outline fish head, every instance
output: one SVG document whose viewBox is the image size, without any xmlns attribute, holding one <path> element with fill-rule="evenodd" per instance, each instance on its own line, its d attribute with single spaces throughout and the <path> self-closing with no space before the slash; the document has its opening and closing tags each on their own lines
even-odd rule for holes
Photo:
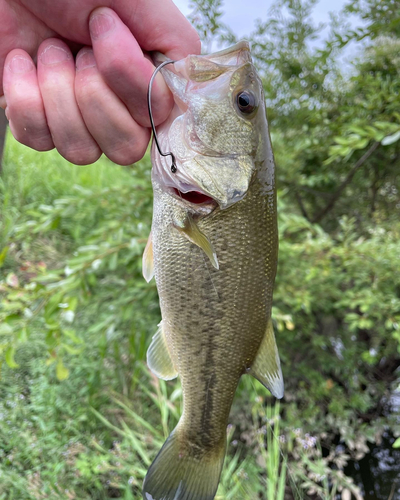
<svg viewBox="0 0 400 500">
<path fill-rule="evenodd" d="M 153 177 L 163 189 L 170 191 L 172 196 L 179 197 L 182 202 L 197 205 L 204 213 L 218 206 L 223 210 L 244 198 L 253 179 L 264 148 L 264 138 L 268 134 L 262 83 L 251 60 L 250 49 L 247 42 L 241 42 L 230 48 L 207 56 L 191 55 L 162 69 L 163 76 L 174 97 L 175 106 L 168 120 L 157 128 L 158 139 L 163 152 L 169 151 L 174 154 L 177 171 L 171 172 L 171 157 L 161 157 L 153 144 Z"/>
</svg>

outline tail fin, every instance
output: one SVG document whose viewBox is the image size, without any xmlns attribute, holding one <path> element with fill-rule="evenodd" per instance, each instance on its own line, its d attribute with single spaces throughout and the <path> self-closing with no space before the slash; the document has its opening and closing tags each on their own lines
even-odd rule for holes
<svg viewBox="0 0 400 500">
<path fill-rule="evenodd" d="M 188 442 L 184 442 L 181 438 L 179 428 L 175 428 L 163 446 L 147 473 L 143 487 L 143 500 L 213 500 L 216 494 L 225 455 L 226 441 L 217 449 L 200 453 L 197 446 L 191 448 Z"/>
</svg>

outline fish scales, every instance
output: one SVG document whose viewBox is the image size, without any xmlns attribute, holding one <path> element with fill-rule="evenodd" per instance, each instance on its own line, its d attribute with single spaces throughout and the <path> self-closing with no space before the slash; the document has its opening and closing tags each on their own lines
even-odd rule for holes
<svg viewBox="0 0 400 500">
<path fill-rule="evenodd" d="M 245 199 L 224 211 L 220 211 L 201 221 L 198 226 L 214 242 L 220 266 L 219 270 L 215 269 L 205 257 L 201 249 L 183 238 L 178 232 L 171 232 L 169 210 L 180 210 L 180 206 L 170 207 L 163 202 L 164 192 L 155 190 L 153 242 L 156 278 L 166 335 L 170 345 L 173 360 L 181 379 L 184 395 L 184 417 L 182 425 L 189 436 L 201 439 L 206 435 L 218 441 L 225 432 L 233 395 L 240 377 L 251 365 L 265 333 L 270 314 L 265 304 L 271 303 L 275 268 L 273 264 L 277 250 L 277 234 L 274 195 L 259 196 L 260 186 L 254 181 Z M 205 421 L 203 415 L 209 407 L 214 410 Z M 210 376 L 215 378 L 209 388 Z"/>
<path fill-rule="evenodd" d="M 212 500 L 216 492 L 226 447 L 226 429 L 230 410 L 239 378 L 246 373 L 251 373 L 280 398 L 283 389 L 281 372 L 271 322 L 271 310 L 278 249 L 276 194 L 274 187 L 274 164 L 266 120 L 261 83 L 254 75 L 254 67 L 248 68 L 248 47 L 244 42 L 213 56 L 212 62 L 229 60 L 230 53 L 241 71 L 238 75 L 229 64 L 208 68 L 214 88 L 202 98 L 197 95 L 187 104 L 186 113 L 177 112 L 159 131 L 162 144 L 170 146 L 184 133 L 186 146 L 181 143 L 177 160 L 178 174 L 186 175 L 183 183 L 164 176 L 169 164 L 164 158 L 154 160 L 153 178 L 154 204 L 151 241 L 153 264 L 163 322 L 148 352 L 149 366 L 162 378 L 169 379 L 179 373 L 183 395 L 183 413 L 179 422 L 150 468 L 144 483 L 143 498 L 149 500 Z M 214 91 L 217 95 L 218 87 L 214 80 L 225 76 L 231 90 L 240 83 L 246 92 L 249 71 L 254 94 L 259 91 L 259 108 L 248 122 L 240 116 L 241 123 L 232 120 L 232 96 L 237 99 L 234 91 L 219 100 L 219 106 L 212 108 Z M 177 98 L 183 98 L 181 81 L 165 72 L 167 82 Z M 202 203 L 193 203 L 193 192 L 205 197 Z M 200 78 L 200 91 L 206 89 L 207 79 Z M 212 161 L 219 162 L 220 170 L 212 171 Z M 196 59 L 196 72 L 201 73 L 201 60 Z M 210 114 L 219 110 L 221 115 L 210 121 Z M 200 142 L 207 154 L 198 156 Z M 188 177 L 190 190 L 184 191 Z M 233 121 L 228 127 L 222 125 L 228 120 Z"/>
</svg>

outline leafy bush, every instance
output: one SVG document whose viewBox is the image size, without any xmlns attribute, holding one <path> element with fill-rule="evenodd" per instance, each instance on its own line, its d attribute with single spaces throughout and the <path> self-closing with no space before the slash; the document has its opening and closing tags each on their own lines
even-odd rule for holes
<svg viewBox="0 0 400 500">
<path fill-rule="evenodd" d="M 263 390 L 251 378 L 243 378 L 232 410 L 229 453 L 218 498 L 231 499 L 281 496 L 285 479 L 287 496 L 335 499 L 336 493 L 361 499 L 359 489 L 342 473 L 349 459 L 360 460 L 368 451 L 368 444 L 380 441 L 383 429 L 400 436 L 400 422 L 388 407 L 391 394 L 398 389 L 400 358 L 400 281 L 399 164 L 400 142 L 398 32 L 372 0 L 368 0 L 362 31 L 352 31 L 339 19 L 332 23 L 332 33 L 322 50 L 309 43 L 319 34 L 310 19 L 313 3 L 281 1 L 266 23 L 260 23 L 250 38 L 265 86 L 278 169 L 279 191 L 280 254 L 273 313 L 286 386 L 285 400 L 274 411 Z M 50 152 L 39 156 L 19 146 L 9 137 L 0 191 L 0 356 L 3 363 L 0 384 L 0 499 L 69 498 L 73 499 L 140 498 L 140 487 L 145 471 L 180 414 L 180 383 L 163 383 L 149 375 L 144 363 L 147 346 L 160 318 L 154 282 L 148 286 L 141 277 L 141 256 L 150 229 L 151 211 L 150 163 L 148 157 L 129 170 L 118 167 L 103 159 L 89 167 L 74 167 Z M 216 38 L 233 40 L 234 36 L 219 20 L 220 1 L 194 2 L 200 9 L 196 22 L 213 28 L 209 43 Z M 336 60 L 348 41 L 356 42 L 368 35 L 370 40 L 348 74 L 343 74 Z M 362 2 L 352 2 L 348 9 L 358 12 Z M 375 26 L 386 26 L 377 39 Z M 286 17 L 278 14 L 284 6 Z"/>
</svg>

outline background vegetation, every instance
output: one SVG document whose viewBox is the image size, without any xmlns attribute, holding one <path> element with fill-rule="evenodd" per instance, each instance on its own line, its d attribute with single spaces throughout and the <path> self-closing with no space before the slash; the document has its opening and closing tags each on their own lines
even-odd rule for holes
<svg viewBox="0 0 400 500">
<path fill-rule="evenodd" d="M 273 142 L 278 168 L 280 243 L 279 269 L 273 311 L 286 386 L 286 395 L 278 407 L 250 377 L 242 380 L 231 415 L 229 452 L 218 499 L 343 498 L 396 498 L 398 470 L 370 496 L 347 476 L 349 461 L 358 462 L 385 438 L 390 447 L 400 433 L 400 421 L 394 407 L 399 381 L 400 351 L 400 103 L 400 8 L 397 0 L 352 0 L 341 15 L 331 20 L 328 40 L 315 44 L 320 28 L 310 21 L 314 1 L 281 0 L 249 36 L 265 88 Z M 142 480 L 150 462 L 180 415 L 180 382 L 164 384 L 150 375 L 144 363 L 146 350 L 160 317 L 154 282 L 148 286 L 141 276 L 141 257 L 151 224 L 150 163 L 148 157 L 129 169 L 116 166 L 104 159 L 89 167 L 73 167 L 52 152 L 38 155 L 8 139 L 0 185 L 0 473 L 0 499 L 139 499 Z M 195 0 L 192 20 L 209 46 L 235 41 L 235 34 L 220 22 L 223 2 L 216 0 Z M 350 46 L 357 55 L 350 64 L 344 66 L 342 53 Z M 359 28 L 351 29 L 345 21 L 350 14 L 360 18 Z"/>
</svg>

